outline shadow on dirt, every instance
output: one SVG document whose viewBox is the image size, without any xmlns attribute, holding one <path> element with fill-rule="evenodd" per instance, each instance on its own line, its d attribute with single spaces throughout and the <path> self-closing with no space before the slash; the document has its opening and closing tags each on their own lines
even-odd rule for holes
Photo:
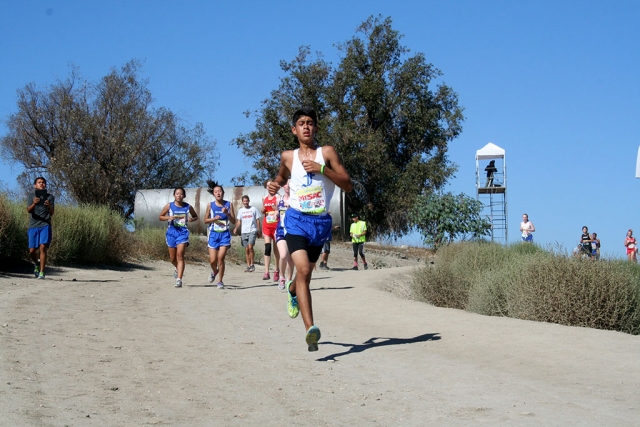
<svg viewBox="0 0 640 427">
<path fill-rule="evenodd" d="M 438 333 L 433 333 L 429 334 L 425 334 L 412 338 L 385 338 L 375 337 L 368 340 L 361 344 L 336 343 L 336 342 L 325 341 L 318 343 L 325 345 L 333 345 L 345 347 L 350 347 L 347 351 L 332 354 L 316 360 L 319 361 L 335 361 L 338 357 L 348 355 L 354 353 L 359 353 L 373 348 L 392 345 L 400 345 L 439 340 L 441 339 Z"/>
</svg>

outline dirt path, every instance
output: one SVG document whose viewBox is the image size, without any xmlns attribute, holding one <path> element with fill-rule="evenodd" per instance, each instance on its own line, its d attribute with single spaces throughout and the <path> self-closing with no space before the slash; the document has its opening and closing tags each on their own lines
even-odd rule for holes
<svg viewBox="0 0 640 427">
<path fill-rule="evenodd" d="M 350 260 L 337 257 L 328 263 L 338 269 L 316 272 L 312 281 L 315 318 L 323 333 L 318 353 L 307 352 L 302 321 L 286 316 L 286 296 L 271 282 L 262 282 L 260 273 L 243 273 L 240 266 L 231 266 L 225 280 L 228 289 L 219 290 L 208 284 L 206 266 L 188 265 L 182 290 L 173 288 L 172 267 L 165 262 L 147 263 L 141 268 L 118 270 L 58 268 L 43 282 L 22 274 L 0 275 L 0 426 L 138 426 L 147 425 L 202 426 L 292 425 L 315 426 L 358 425 L 405 426 L 443 425 L 452 426 L 498 425 L 529 426 L 640 426 L 640 337 L 611 332 L 481 316 L 402 299 L 380 288 L 406 289 L 413 266 L 361 271 L 348 271 Z"/>
</svg>

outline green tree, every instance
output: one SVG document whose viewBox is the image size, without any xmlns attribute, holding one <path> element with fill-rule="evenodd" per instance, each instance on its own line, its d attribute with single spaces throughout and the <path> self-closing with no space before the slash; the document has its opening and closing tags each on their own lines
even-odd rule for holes
<svg viewBox="0 0 640 427">
<path fill-rule="evenodd" d="M 485 219 L 480 216 L 483 206 L 481 202 L 461 193 L 457 195 L 449 193 L 432 193 L 418 196 L 414 205 L 409 212 L 409 219 L 411 226 L 418 230 L 424 239 L 424 243 L 436 249 L 443 244 L 447 244 L 455 240 L 478 239 L 490 234 L 491 224 Z"/>
<path fill-rule="evenodd" d="M 448 144 L 460 134 L 463 116 L 456 92 L 444 84 L 432 85 L 442 73 L 426 61 L 423 54 L 409 55 L 410 51 L 400 44 L 401 35 L 393 29 L 391 18 L 371 17 L 357 28 L 356 36 L 337 46 L 340 56 L 339 65 L 334 68 L 318 54 L 312 58 L 308 47 L 301 47 L 298 56 L 290 62 L 280 61 L 284 75 L 280 85 L 254 114 L 256 122 L 254 131 L 240 136 L 233 141 L 253 163 L 256 173 L 249 178 L 255 183 L 277 173 L 280 151 L 298 146 L 291 136 L 290 116 L 298 108 L 303 105 L 315 108 L 319 117 L 319 144 L 334 146 L 354 182 L 354 192 L 347 194 L 347 203 L 352 211 L 357 211 L 366 218 L 373 233 L 388 236 L 401 236 L 410 230 L 407 213 L 413 204 L 415 195 L 441 188 L 456 169 L 446 157 Z"/>
<path fill-rule="evenodd" d="M 77 69 L 73 69 L 66 80 L 59 80 L 45 89 L 39 89 L 32 82 L 18 91 L 17 112 L 10 115 L 7 120 L 8 133 L 0 139 L 3 157 L 21 164 L 26 169 L 20 180 L 42 174 L 46 176 L 56 188 L 78 202 L 106 205 L 128 218 L 132 213 L 136 190 L 144 188 L 170 188 L 198 183 L 214 173 L 217 163 L 216 142 L 208 138 L 200 122 L 191 128 L 167 108 L 152 108 L 153 99 L 146 80 L 139 77 L 140 61 L 132 60 L 119 70 L 113 69 L 95 84 L 81 79 Z"/>
</svg>

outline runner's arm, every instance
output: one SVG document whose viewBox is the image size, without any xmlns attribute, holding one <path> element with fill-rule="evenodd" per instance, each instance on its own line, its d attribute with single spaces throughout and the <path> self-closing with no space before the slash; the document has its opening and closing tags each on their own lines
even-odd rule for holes
<svg viewBox="0 0 640 427">
<path fill-rule="evenodd" d="M 207 224 L 211 223 L 214 221 L 213 217 L 212 219 L 210 213 L 211 209 L 211 205 L 210 202 L 207 206 L 205 213 L 204 223 Z"/>
<path fill-rule="evenodd" d="M 160 213 L 159 218 L 160 221 L 167 221 L 172 220 L 175 218 L 167 215 L 170 207 L 170 204 L 167 204 Z"/>
<path fill-rule="evenodd" d="M 235 224 L 237 222 L 237 218 L 236 218 L 233 205 L 230 204 L 228 215 L 230 222 Z"/>
<path fill-rule="evenodd" d="M 276 192 L 283 186 L 284 186 L 291 175 L 291 167 L 293 159 L 293 150 L 287 150 L 282 153 L 281 158 L 281 163 L 279 171 L 276 177 L 269 183 L 268 188 L 270 190 Z"/>
<path fill-rule="evenodd" d="M 193 222 L 198 220 L 198 216 L 193 207 L 193 206 L 190 205 L 190 209 L 189 210 L 190 216 L 189 221 Z"/>
</svg>

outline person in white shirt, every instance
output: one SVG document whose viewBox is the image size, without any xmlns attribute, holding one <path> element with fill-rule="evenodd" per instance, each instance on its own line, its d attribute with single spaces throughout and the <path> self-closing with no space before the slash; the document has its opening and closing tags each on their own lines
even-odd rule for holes
<svg viewBox="0 0 640 427">
<path fill-rule="evenodd" d="M 520 225 L 520 231 L 522 234 L 522 241 L 524 242 L 533 243 L 533 236 L 531 233 L 535 232 L 535 227 L 531 221 L 529 221 L 528 214 L 524 213 L 522 217 L 522 221 Z"/>
<path fill-rule="evenodd" d="M 242 198 L 243 207 L 238 210 L 237 218 L 241 221 L 236 221 L 236 225 L 234 230 L 234 234 L 238 234 L 238 229 L 241 228 L 241 243 L 245 250 L 247 266 L 244 271 L 247 272 L 251 272 L 255 271 L 254 258 L 255 257 L 254 246 L 256 241 L 256 237 L 260 237 L 260 220 L 261 216 L 258 210 L 254 207 L 249 205 L 250 201 L 249 196 L 245 195 Z"/>
</svg>

